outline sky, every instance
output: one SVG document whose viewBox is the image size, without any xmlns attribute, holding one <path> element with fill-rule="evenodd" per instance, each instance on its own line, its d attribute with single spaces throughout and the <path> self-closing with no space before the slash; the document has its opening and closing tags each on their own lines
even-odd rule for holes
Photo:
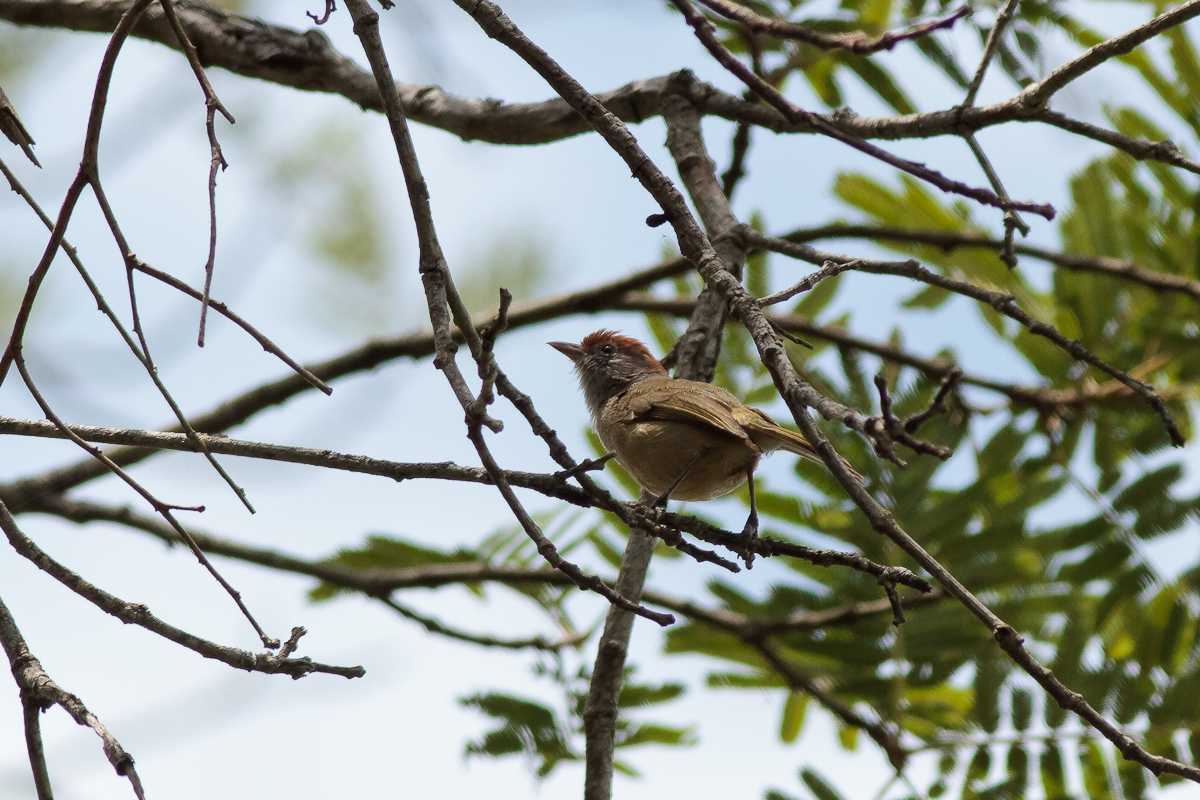
<svg viewBox="0 0 1200 800">
<path fill-rule="evenodd" d="M 31 647 L 55 681 L 84 700 L 134 757 L 151 797 L 192 798 L 284 792 L 293 797 L 557 797 L 577 794 L 583 768 L 568 764 L 539 784 L 519 760 L 465 760 L 462 745 L 487 729 L 487 720 L 457 700 L 492 688 L 557 702 L 556 689 L 532 677 L 530 654 L 484 650 L 435 637 L 361 597 L 309 604 L 311 581 L 222 560 L 216 562 L 270 632 L 307 627 L 299 653 L 327 663 L 365 666 L 361 681 L 316 675 L 300 680 L 240 673 L 110 619 L 10 552 L 0 554 L 0 588 Z M 214 71 L 209 78 L 238 123 L 216 127 L 230 168 L 218 178 L 219 257 L 213 291 L 303 363 L 331 356 L 374 336 L 426 327 L 412 225 L 385 121 L 337 97 L 303 93 Z M 596 136 L 539 147 L 500 148 L 413 126 L 441 240 L 455 274 L 476 275 L 496 250 L 535 241 L 549 268 L 522 299 L 585 287 L 649 265 L 670 245 L 669 230 L 641 223 L 658 208 Z M 380 531 L 444 547 L 472 543 L 511 523 L 499 495 L 488 488 L 386 480 L 224 458 L 258 509 L 251 517 L 202 461 L 169 453 L 133 470 L 161 498 L 208 508 L 193 524 L 202 530 L 308 557 L 322 557 Z M 644 748 L 626 757 L 643 776 L 617 779 L 616 796 L 632 799 L 670 794 L 756 799 L 770 786 L 798 796 L 797 766 L 816 762 L 849 798 L 874 796 L 887 780 L 888 766 L 871 746 L 840 750 L 828 716 L 812 712 L 794 744 L 778 741 L 781 693 L 705 689 L 701 659 L 661 654 L 661 632 L 639 624 L 631 645 L 640 680 L 685 682 L 690 693 L 646 717 L 696 729 L 699 745 L 685 749 Z M 102 143 L 101 176 L 138 256 L 197 285 L 207 249 L 207 151 L 201 96 L 182 57 L 160 46 L 132 39 L 118 62 Z M 476 462 L 452 394 L 428 362 L 402 362 L 340 380 L 329 398 L 312 391 L 230 433 L 238 438 L 326 448 L 396 460 Z M 31 368 L 59 414 L 73 422 L 144 429 L 166 424 L 170 415 L 61 259 L 53 267 L 26 343 Z M 597 92 L 685 67 L 730 92 L 740 89 L 709 60 L 679 18 L 655 3 L 517 2 L 502 4 L 518 25 L 588 88 Z M 25 516 L 19 524 L 53 555 L 100 586 L 191 632 L 253 650 L 254 632 L 189 554 L 121 529 Z M 437 83 L 452 93 L 522 102 L 549 98 L 545 83 L 450 4 L 401 5 L 381 16 L 385 43 L 398 80 Z M 38 34 L 39 67 L 4 86 L 36 140 L 41 172 L 5 148 L 2 156 L 48 211 L 56 208 L 76 168 L 103 37 Z M 146 329 L 165 380 L 188 413 L 198 413 L 285 370 L 239 331 L 212 316 L 207 346 L 195 348 L 195 303 L 140 283 Z M 889 172 L 824 139 L 760 136 L 734 211 L 762 213 L 770 230 L 783 231 L 848 215 L 827 194 L 835 173 L 853 168 L 890 180 Z M 577 456 L 585 453 L 586 413 L 568 363 L 543 342 L 577 339 L 602 325 L 644 334 L 636 315 L 574 317 L 504 336 L 496 347 L 499 361 Z M 980 136 L 1013 196 L 1066 205 L 1065 176 L 1104 150 L 1043 127 L 1009 126 Z M 331 169 L 365 174 L 383 230 L 383 273 L 352 282 L 313 257 L 312 238 L 340 201 L 321 182 Z M 57 795 L 68 800 L 130 796 L 91 734 L 52 710 L 42 725 Z M 503 591 L 491 591 L 485 604 L 458 588 L 405 596 L 410 605 L 457 627 L 517 637 L 553 631 Z M 1003 379 L 1030 375 L 974 319 L 953 305 L 905 328 L 926 354 L 954 341 L 966 363 L 982 363 Z M 114 303 L 124 296 L 121 262 L 93 202 L 84 199 L 67 234 Z M 14 195 L 0 199 L 1 270 L 18 289 L 46 243 L 44 233 Z M 15 692 L 0 692 L 0 797 L 33 797 Z M 852 283 L 841 300 L 861 335 L 886 338 L 902 284 Z M 78 459 L 68 443 L 2 437 L 0 481 Z M 927 110 L 957 103 L 956 90 L 903 46 L 884 57 Z M 543 448 L 511 408 L 495 409 L 509 429 L 492 444 L 506 469 L 553 470 Z M 1059 97 L 1062 109 L 1086 117 L 1133 85 L 1113 68 L 1078 82 Z M 888 147 L 979 185 L 984 180 L 962 143 L 907 142 Z M 656 562 L 650 584 L 680 594 L 699 589 L 715 573 L 703 564 Z M 248 10 L 272 22 L 307 29 L 302 5 L 262 0 Z M 0 389 L 0 415 L 39 418 L 32 400 L 10 380 Z M 1096 27 L 1115 33 L 1142 18 L 1135 7 L 1097 4 Z M 341 8 L 323 29 L 342 53 L 365 62 Z M 672 175 L 659 120 L 633 128 L 652 158 Z M 83 486 L 79 496 L 137 502 L 114 478 Z M 570 607 L 581 627 L 602 620 L 604 605 L 595 596 L 577 596 Z M 718 164 L 726 163 L 731 126 L 713 120 L 704 124 Z M 765 593 L 780 567 L 764 564 L 741 576 L 751 593 Z M 885 112 L 863 89 L 851 86 L 847 103 L 862 115 Z M 1054 245 L 1056 227 L 1032 217 L 1031 243 Z M 1006 97 L 1011 88 L 998 78 L 984 83 L 980 104 Z M 765 481 L 789 481 L 791 463 L 779 456 L 765 471 Z M 350 141 L 345 155 L 325 160 L 320 143 Z M 742 508 L 730 500 L 712 507 L 732 521 Z M 776 280 L 785 286 L 795 267 L 776 262 Z M 811 109 L 816 100 L 797 83 L 792 96 Z M 951 37 L 971 61 L 979 43 Z M 1046 267 L 1029 264 L 1030 280 L 1046 281 Z M 1068 44 L 1051 41 L 1051 54 L 1069 58 Z M 853 289 L 893 285 L 897 294 Z M 1196 482 L 1197 450 L 1186 452 Z M 534 511 L 553 506 L 529 496 Z"/>
</svg>

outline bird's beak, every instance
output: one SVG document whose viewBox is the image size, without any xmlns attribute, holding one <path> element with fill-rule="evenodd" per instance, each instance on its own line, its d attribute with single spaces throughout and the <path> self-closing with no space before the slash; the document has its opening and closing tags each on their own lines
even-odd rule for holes
<svg viewBox="0 0 1200 800">
<path fill-rule="evenodd" d="M 583 356 L 583 351 L 579 345 L 563 342 L 549 342 L 548 344 L 572 360 L 573 362 L 578 363 L 579 359 Z"/>
</svg>

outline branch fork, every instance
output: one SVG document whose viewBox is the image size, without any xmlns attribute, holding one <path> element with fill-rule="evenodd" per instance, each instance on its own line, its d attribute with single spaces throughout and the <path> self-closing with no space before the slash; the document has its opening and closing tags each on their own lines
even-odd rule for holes
<svg viewBox="0 0 1200 800">
<path fill-rule="evenodd" d="M 953 452 L 950 448 L 915 438 L 913 435 L 924 422 L 938 414 L 949 413 L 945 401 L 948 394 L 963 376 L 962 369 L 955 368 L 945 376 L 934 399 L 926 410 L 902 420 L 894 416 L 886 379 L 882 373 L 876 375 L 874 381 L 880 397 L 881 414 L 868 418 L 864 424 L 864 431 L 869 438 L 877 455 L 894 463 L 904 470 L 908 464 L 895 454 L 893 444 L 902 443 L 917 453 L 931 455 L 943 461 L 949 459 Z"/>
</svg>

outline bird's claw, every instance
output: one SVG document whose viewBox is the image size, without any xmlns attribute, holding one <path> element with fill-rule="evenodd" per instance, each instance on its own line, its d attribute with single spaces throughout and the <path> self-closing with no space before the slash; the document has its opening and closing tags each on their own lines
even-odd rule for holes
<svg viewBox="0 0 1200 800">
<path fill-rule="evenodd" d="M 758 536 L 759 527 L 757 514 L 753 511 L 748 518 L 741 534 L 740 554 L 748 569 L 752 568 L 754 557 L 754 550 L 753 545 Z"/>
</svg>

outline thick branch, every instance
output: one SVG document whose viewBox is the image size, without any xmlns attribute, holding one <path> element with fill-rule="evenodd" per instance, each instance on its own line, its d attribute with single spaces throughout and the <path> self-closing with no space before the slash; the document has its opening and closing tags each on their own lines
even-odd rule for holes
<svg viewBox="0 0 1200 800">
<path fill-rule="evenodd" d="M 379 93 L 370 74 L 333 49 L 326 37 L 316 29 L 304 32 L 227 12 L 201 0 L 182 0 L 176 9 L 188 37 L 196 46 L 202 64 L 300 90 L 337 93 L 367 110 L 382 111 Z M 537 103 L 508 105 L 492 100 L 455 97 L 435 86 L 398 83 L 398 89 L 407 115 L 414 121 L 448 131 L 466 140 L 480 140 L 500 144 L 541 144 L 575 136 L 592 130 L 569 104 L 558 98 Z M 822 117 L 858 138 L 896 140 L 958 134 L 1009 122 L 1042 122 L 1062 126 L 1068 121 L 1082 127 L 1076 131 L 1142 158 L 1161 161 L 1200 174 L 1200 164 L 1186 158 L 1169 143 L 1149 143 L 1029 107 L 1016 96 L 990 106 L 873 118 L 860 117 L 846 109 Z M 0 0 L 0 18 L 18 24 L 97 32 L 111 31 L 130 0 Z M 703 115 L 713 115 L 783 133 L 814 133 L 808 123 L 794 123 L 774 109 L 724 93 L 707 84 L 697 83 L 688 98 Z M 660 115 L 661 94 L 668 76 L 645 79 L 596 96 L 610 112 L 629 124 Z M 132 35 L 176 48 L 176 41 L 159 8 L 151 8 Z"/>
<path fill-rule="evenodd" d="M 313 466 L 390 478 L 397 481 L 422 478 L 489 484 L 493 481 L 485 469 L 460 466 L 451 462 L 421 463 L 396 462 L 331 451 L 278 445 L 199 434 L 212 453 Z M 94 426 L 69 425 L 65 428 L 85 441 L 164 450 L 196 452 L 196 445 L 186 435 L 179 433 L 106 428 Z M 534 490 L 577 505 L 592 506 L 591 498 L 579 489 L 552 475 L 520 472 L 504 472 L 505 478 L 513 485 Z M 37 478 L 0 485 L 0 496 L 17 514 L 39 502 L 40 496 L 57 494 Z M 68 438 L 68 434 L 49 421 L 23 420 L 0 416 L 0 434 L 62 439 Z"/>
</svg>

